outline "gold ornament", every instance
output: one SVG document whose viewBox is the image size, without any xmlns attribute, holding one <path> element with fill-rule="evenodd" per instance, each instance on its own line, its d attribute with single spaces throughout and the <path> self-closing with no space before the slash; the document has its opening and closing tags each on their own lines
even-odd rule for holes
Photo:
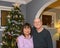
<svg viewBox="0 0 60 48">
<path fill-rule="evenodd" d="M 14 46 L 14 42 L 13 41 L 11 45 L 12 45 L 13 48 Z"/>
<path fill-rule="evenodd" d="M 7 42 L 4 41 L 1 43 L 5 44 Z"/>
<path fill-rule="evenodd" d="M 9 15 L 6 17 L 11 18 L 11 16 Z"/>
<path fill-rule="evenodd" d="M 18 15 L 17 15 L 14 17 L 18 18 Z"/>
</svg>

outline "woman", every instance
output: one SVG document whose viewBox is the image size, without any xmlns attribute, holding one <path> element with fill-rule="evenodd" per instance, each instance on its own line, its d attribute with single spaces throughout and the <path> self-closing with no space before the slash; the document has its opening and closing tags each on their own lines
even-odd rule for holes
<svg viewBox="0 0 60 48">
<path fill-rule="evenodd" d="M 18 48 L 33 48 L 33 39 L 31 33 L 31 27 L 29 23 L 25 23 L 23 26 L 22 31 L 22 35 L 20 35 L 17 39 L 18 41 L 17 42 Z"/>
</svg>

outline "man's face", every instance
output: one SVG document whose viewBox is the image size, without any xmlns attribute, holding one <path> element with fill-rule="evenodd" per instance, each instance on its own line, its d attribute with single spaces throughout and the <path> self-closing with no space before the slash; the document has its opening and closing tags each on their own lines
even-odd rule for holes
<svg viewBox="0 0 60 48">
<path fill-rule="evenodd" d="M 34 23 L 33 24 L 36 29 L 37 29 L 41 28 L 42 24 L 41 20 L 39 18 L 35 18 L 37 19 L 34 19 Z"/>
</svg>

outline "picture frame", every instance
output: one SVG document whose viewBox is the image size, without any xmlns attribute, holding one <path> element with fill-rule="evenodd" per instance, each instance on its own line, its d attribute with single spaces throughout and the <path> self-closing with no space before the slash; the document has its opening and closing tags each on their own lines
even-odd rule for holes
<svg viewBox="0 0 60 48">
<path fill-rule="evenodd" d="M 0 26 L 1 28 L 6 27 L 6 23 L 3 23 L 2 19 L 3 21 L 2 17 L 3 19 L 2 15 L 2 11 L 1 13 L 2 9 L 4 11 L 11 11 L 11 10 L 13 7 L 1 6 L 0 7 Z M 4 16 L 4 18 L 5 18 L 5 17 Z M 4 21 L 5 21 L 5 20 L 4 19 Z"/>
<path fill-rule="evenodd" d="M 44 29 L 45 28 L 51 29 L 54 28 L 56 21 L 56 13 L 54 12 L 44 11 L 46 12 L 43 12 L 40 18 L 41 18 Z"/>
<path fill-rule="evenodd" d="M 10 11 L 2 10 L 1 11 L 1 26 L 6 26 L 7 24 L 7 20 L 6 16 L 8 16 L 9 12 Z"/>
<path fill-rule="evenodd" d="M 42 15 L 42 21 L 43 25 L 46 25 L 50 27 L 52 26 L 52 16 L 50 15 Z"/>
</svg>

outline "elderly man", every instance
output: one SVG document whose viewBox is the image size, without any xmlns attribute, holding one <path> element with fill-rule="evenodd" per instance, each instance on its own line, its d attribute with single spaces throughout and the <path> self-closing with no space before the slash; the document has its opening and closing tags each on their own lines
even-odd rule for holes
<svg viewBox="0 0 60 48">
<path fill-rule="evenodd" d="M 46 29 L 42 27 L 42 22 L 39 18 L 35 18 L 33 23 L 33 27 L 32 32 L 33 30 L 32 34 L 33 36 L 34 48 L 53 48 L 51 36 L 49 31 Z"/>
</svg>

